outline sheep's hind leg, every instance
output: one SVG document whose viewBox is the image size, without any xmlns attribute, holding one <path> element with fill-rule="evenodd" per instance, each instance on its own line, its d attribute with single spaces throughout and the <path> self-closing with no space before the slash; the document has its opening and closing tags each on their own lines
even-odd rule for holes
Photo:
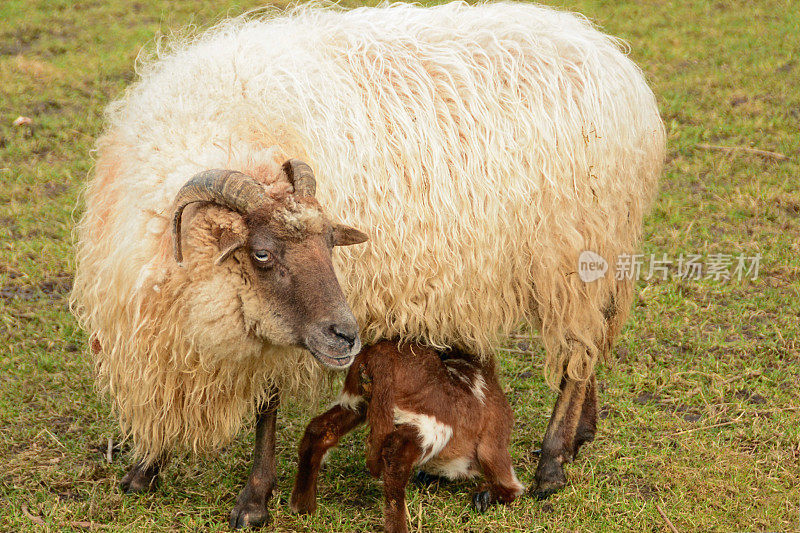
<svg viewBox="0 0 800 533">
<path fill-rule="evenodd" d="M 560 393 L 555 405 L 543 440 L 540 458 L 535 477 L 536 483 L 534 493 L 539 499 L 544 499 L 564 486 L 566 482 L 563 465 L 573 460 L 580 446 L 594 438 L 596 427 L 596 381 L 593 374 L 589 379 L 582 381 L 573 380 L 565 376 L 562 380 Z"/>
<path fill-rule="evenodd" d="M 157 487 L 159 479 L 159 474 L 164 461 L 158 460 L 148 465 L 146 465 L 141 462 L 137 462 L 127 473 L 120 482 L 120 488 L 125 494 L 141 493 L 154 491 Z"/>
<path fill-rule="evenodd" d="M 328 450 L 338 444 L 339 439 L 364 421 L 365 417 L 365 409 L 354 411 L 337 405 L 325 413 L 315 418 L 309 423 L 299 446 L 298 457 L 298 471 L 290 502 L 290 507 L 294 512 L 303 513 L 312 513 L 316 508 L 317 480 L 322 461 Z"/>
<path fill-rule="evenodd" d="M 593 441 L 596 435 L 597 419 L 597 394 L 596 379 L 593 373 L 588 382 L 580 417 L 576 432 L 573 457 L 577 455 L 579 448 L 584 444 Z"/>
<path fill-rule="evenodd" d="M 386 533 L 407 533 L 405 494 L 406 486 L 410 477 L 413 467 L 422 455 L 422 450 L 419 445 L 417 432 L 413 427 L 401 425 L 386 437 L 381 447 L 382 471 L 384 490 L 384 520 Z"/>
<path fill-rule="evenodd" d="M 276 460 L 275 455 L 276 433 L 276 423 L 278 404 L 277 394 L 273 394 L 269 401 L 260 409 L 257 418 L 255 446 L 253 456 L 253 466 L 245 486 L 238 497 L 237 502 L 230 515 L 230 526 L 234 529 L 263 526 L 268 523 L 270 519 L 267 504 L 273 493 L 276 482 Z"/>
</svg>

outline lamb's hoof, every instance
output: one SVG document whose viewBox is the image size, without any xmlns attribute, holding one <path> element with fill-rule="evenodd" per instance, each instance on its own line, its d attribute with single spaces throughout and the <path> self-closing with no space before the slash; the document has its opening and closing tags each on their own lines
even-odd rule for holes
<svg viewBox="0 0 800 533">
<path fill-rule="evenodd" d="M 547 498 L 562 488 L 566 485 L 566 477 L 564 473 L 563 467 L 558 461 L 552 460 L 551 461 L 541 462 L 540 463 L 535 476 L 536 483 L 533 489 L 533 494 L 537 499 L 542 500 Z"/>
<path fill-rule="evenodd" d="M 491 507 L 493 503 L 493 499 L 490 491 L 486 490 L 473 494 L 472 499 L 472 505 L 473 509 L 479 513 L 484 513 Z"/>
<path fill-rule="evenodd" d="M 270 521 L 270 515 L 267 508 L 266 502 L 262 503 L 247 502 L 243 504 L 237 504 L 231 512 L 229 522 L 231 529 L 240 529 L 249 527 L 254 528 L 258 528 L 267 525 Z"/>
<path fill-rule="evenodd" d="M 150 492 L 154 491 L 157 487 L 159 477 L 157 468 L 153 467 L 147 468 L 143 468 L 138 464 L 129 470 L 120 483 L 120 488 L 123 493 L 129 494 Z"/>
<path fill-rule="evenodd" d="M 440 482 L 443 478 L 439 476 L 427 473 L 427 472 L 421 470 L 416 473 L 414 478 L 414 482 L 418 485 L 427 487 L 434 483 Z"/>
<path fill-rule="evenodd" d="M 297 514 L 310 514 L 314 512 L 317 506 L 316 502 L 316 498 L 311 499 L 311 498 L 300 496 L 293 494 L 290 501 L 290 509 Z"/>
</svg>

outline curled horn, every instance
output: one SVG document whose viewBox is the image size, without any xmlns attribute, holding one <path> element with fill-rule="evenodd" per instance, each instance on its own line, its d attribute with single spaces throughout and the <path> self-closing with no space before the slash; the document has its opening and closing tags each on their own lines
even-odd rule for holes
<svg viewBox="0 0 800 533">
<path fill-rule="evenodd" d="M 245 215 L 261 206 L 266 202 L 262 184 L 249 176 L 237 171 L 213 169 L 201 172 L 193 176 L 180 190 L 176 196 L 174 204 L 175 208 L 172 223 L 173 234 L 174 256 L 179 265 L 183 260 L 181 245 L 181 219 L 183 211 L 189 204 L 197 202 L 210 202 L 224 206 L 241 214 Z"/>
<path fill-rule="evenodd" d="M 296 196 L 315 196 L 316 188 L 316 183 L 313 172 L 309 165 L 298 159 L 290 159 L 283 164 L 283 169 L 289 180 L 293 185 Z"/>
</svg>

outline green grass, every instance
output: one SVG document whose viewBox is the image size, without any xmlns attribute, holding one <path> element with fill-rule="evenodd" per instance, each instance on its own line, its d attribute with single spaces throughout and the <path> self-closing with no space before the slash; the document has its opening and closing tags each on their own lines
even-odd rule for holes
<svg viewBox="0 0 800 533">
<path fill-rule="evenodd" d="M 656 93 L 669 135 L 669 158 L 659 197 L 647 221 L 643 252 L 677 258 L 680 253 L 762 255 L 760 277 L 754 281 L 673 280 L 640 282 L 633 315 L 615 350 L 615 364 L 600 371 L 602 414 L 598 437 L 568 469 L 569 486 L 545 503 L 527 498 L 479 517 L 467 509 L 472 482 L 408 489 L 408 505 L 413 531 L 669 531 L 656 506 L 660 506 L 679 531 L 799 531 L 800 523 L 800 195 L 800 11 L 791 1 L 733 2 L 631 2 L 578 0 L 555 4 L 584 13 L 609 32 L 627 39 Z M 129 463 L 124 452 L 108 463 L 99 450 L 120 437 L 106 401 L 94 391 L 85 334 L 78 330 L 66 307 L 66 291 L 74 265 L 71 238 L 81 186 L 92 168 L 92 145 L 102 128 L 102 110 L 134 78 L 133 63 L 142 46 L 152 46 L 154 37 L 193 24 L 201 27 L 258 5 L 251 1 L 6 0 L 0 8 L 0 340 L 0 531 L 29 530 L 42 520 L 47 531 L 79 529 L 82 521 L 119 531 L 224 530 L 227 515 L 246 476 L 252 435 L 241 435 L 229 449 L 214 457 L 178 459 L 166 470 L 162 487 L 152 495 L 124 498 L 115 487 Z M 287 502 L 295 467 L 294 449 L 309 413 L 289 405 L 280 416 L 280 484 L 272 509 L 276 531 L 372 531 L 380 528 L 380 486 L 363 469 L 362 430 L 347 438 L 322 473 L 319 512 L 307 518 L 290 515 Z M 542 435 L 554 397 L 542 381 L 538 348 L 533 358 L 511 352 L 501 355 L 507 392 L 517 415 L 512 451 L 522 482 L 531 484 L 537 460 L 531 454 Z M 722 152 L 698 148 L 702 144 L 755 147 L 784 153 L 791 159 L 780 161 L 743 152 Z M 20 114 L 34 120 L 30 128 L 11 125 Z"/>
</svg>

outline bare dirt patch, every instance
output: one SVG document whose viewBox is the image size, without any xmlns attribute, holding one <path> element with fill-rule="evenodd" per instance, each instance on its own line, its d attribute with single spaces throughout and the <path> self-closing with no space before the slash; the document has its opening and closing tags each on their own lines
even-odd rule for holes
<svg viewBox="0 0 800 533">
<path fill-rule="evenodd" d="M 53 80 L 61 77 L 62 71 L 52 64 L 48 62 L 39 59 L 27 57 L 19 53 L 14 60 L 13 65 L 16 71 L 36 80 Z"/>
<path fill-rule="evenodd" d="M 73 276 L 70 274 L 59 274 L 43 281 L 37 284 L 29 284 L 25 285 L 17 284 L 8 284 L 0 288 L 0 299 L 7 301 L 15 300 L 30 301 L 36 300 L 43 297 L 49 297 L 52 299 L 56 299 L 69 292 L 72 288 Z"/>
</svg>

